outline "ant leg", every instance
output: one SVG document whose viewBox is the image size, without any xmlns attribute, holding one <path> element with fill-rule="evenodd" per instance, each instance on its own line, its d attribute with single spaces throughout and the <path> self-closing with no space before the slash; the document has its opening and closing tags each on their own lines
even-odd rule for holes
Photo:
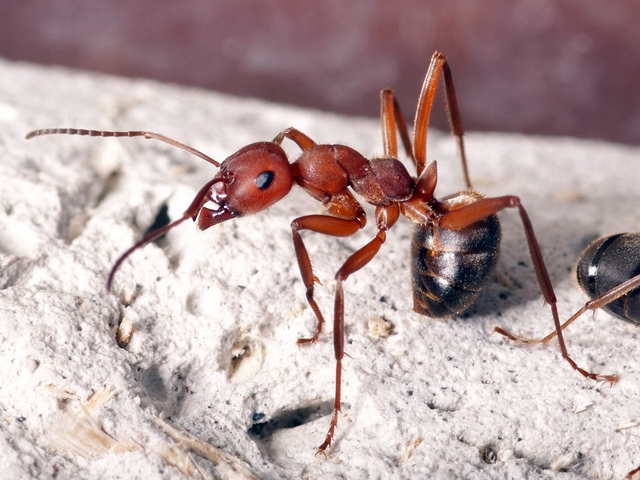
<svg viewBox="0 0 640 480">
<path fill-rule="evenodd" d="M 344 298 L 343 283 L 349 276 L 363 267 L 373 259 L 386 239 L 386 234 L 384 230 L 379 230 L 375 238 L 368 243 L 349 257 L 335 275 L 337 281 L 334 308 L 334 350 L 336 361 L 336 380 L 333 412 L 330 425 L 325 440 L 319 448 L 317 454 L 321 453 L 326 456 L 326 449 L 330 446 L 334 436 L 338 421 L 338 417 L 341 411 L 341 383 L 342 361 L 344 357 Z"/>
<path fill-rule="evenodd" d="M 384 156 L 397 159 L 398 153 L 396 133 L 396 128 L 400 135 L 401 139 L 407 155 L 417 167 L 416 161 L 413 154 L 411 143 L 406 122 L 396 98 L 392 90 L 387 88 L 381 91 L 381 116 Z"/>
<path fill-rule="evenodd" d="M 640 275 L 637 275 L 595 298 L 588 301 L 566 321 L 561 326 L 562 331 L 589 310 L 594 311 L 607 305 L 639 287 L 640 287 Z M 516 336 L 502 328 L 496 327 L 495 331 L 511 339 L 520 343 L 530 344 L 547 343 L 557 335 L 556 331 L 553 332 L 541 339 L 524 339 Z"/>
<path fill-rule="evenodd" d="M 457 139 L 465 181 L 467 188 L 472 188 L 468 170 L 463 138 L 463 130 L 457 97 L 455 91 L 450 68 L 447 59 L 443 54 L 436 52 L 432 57 L 422 88 L 419 98 L 414 123 L 414 134 L 413 141 L 414 151 L 419 177 L 426 164 L 426 147 L 427 129 L 435 95 L 441 72 L 444 78 L 446 105 L 450 128 L 453 134 Z"/>
<path fill-rule="evenodd" d="M 314 285 L 319 282 L 317 278 L 313 273 L 312 266 L 307 250 L 300 234 L 300 230 L 308 230 L 325 235 L 336 236 L 350 236 L 363 227 L 363 225 L 359 219 L 343 219 L 325 215 L 310 215 L 295 219 L 291 224 L 292 228 L 293 241 L 296 255 L 302 279 L 306 289 L 306 294 L 307 300 L 317 318 L 317 326 L 316 331 L 311 338 L 302 338 L 297 341 L 298 345 L 309 344 L 315 343 L 322 331 L 324 322 L 324 318 L 314 297 Z"/>
<path fill-rule="evenodd" d="M 316 331 L 312 337 L 298 340 L 298 345 L 315 343 L 320 335 L 325 320 L 314 298 L 314 284 L 319 282 L 313 273 L 311 262 L 299 230 L 308 230 L 331 236 L 350 236 L 366 225 L 366 215 L 362 207 L 350 192 L 346 191 L 341 194 L 333 195 L 328 201 L 322 202 L 329 213 L 336 216 L 324 215 L 308 215 L 293 220 L 291 224 L 294 247 L 302 279 L 306 289 L 306 294 L 308 302 L 317 317 L 317 326 Z"/>
<path fill-rule="evenodd" d="M 342 361 L 344 357 L 344 297 L 343 284 L 349 276 L 367 265 L 376 255 L 382 245 L 386 240 L 386 230 L 392 227 L 399 217 L 400 209 L 398 204 L 394 204 L 384 207 L 376 207 L 376 221 L 379 230 L 375 238 L 350 256 L 344 263 L 335 275 L 337 281 L 334 308 L 334 350 L 336 361 L 336 381 L 333 413 L 329 429 L 324 442 L 319 448 L 317 453 L 321 453 L 326 456 L 325 450 L 330 446 L 337 426 L 338 416 L 341 410 L 341 383 Z"/>
<path fill-rule="evenodd" d="M 144 246 L 148 243 L 163 235 L 170 230 L 190 217 L 190 216 L 185 213 L 182 217 L 165 226 L 152 231 L 147 235 L 124 252 L 116 261 L 113 265 L 108 276 L 107 285 L 107 291 L 110 292 L 115 274 L 125 259 L 129 257 L 134 251 Z"/>
<path fill-rule="evenodd" d="M 166 233 L 170 230 L 184 221 L 190 218 L 195 221 L 199 212 L 203 211 L 203 206 L 207 201 L 207 193 L 211 186 L 218 179 L 213 179 L 202 187 L 192 202 L 180 218 L 163 227 L 152 231 L 122 254 L 115 262 L 110 271 L 107 282 L 107 291 L 111 291 L 112 283 L 116 272 L 126 258 L 138 249 L 157 238 Z M 201 231 L 209 227 L 200 227 Z"/>
<path fill-rule="evenodd" d="M 625 477 L 625 480 L 632 480 L 635 474 L 638 474 L 636 473 L 640 472 L 640 467 L 638 467 L 628 473 Z"/>
<path fill-rule="evenodd" d="M 281 145 L 284 138 L 288 138 L 294 142 L 304 151 L 316 146 L 316 143 L 307 136 L 307 135 L 292 127 L 289 127 L 278 134 L 272 142 Z"/>
<path fill-rule="evenodd" d="M 584 376 L 594 380 L 605 380 L 613 384 L 618 378 L 614 375 L 603 375 L 590 372 L 578 366 L 574 360 L 569 356 L 564 339 L 557 309 L 557 300 L 531 223 L 527 213 L 521 203 L 519 198 L 515 196 L 501 196 L 503 197 L 485 198 L 455 210 L 446 213 L 440 218 L 439 226 L 445 228 L 454 230 L 463 228 L 489 215 L 497 213 L 506 208 L 517 208 L 521 218 L 538 283 L 546 303 L 551 307 L 557 337 L 563 358 L 576 370 Z M 502 328 L 495 331 L 504 334 Z"/>
</svg>

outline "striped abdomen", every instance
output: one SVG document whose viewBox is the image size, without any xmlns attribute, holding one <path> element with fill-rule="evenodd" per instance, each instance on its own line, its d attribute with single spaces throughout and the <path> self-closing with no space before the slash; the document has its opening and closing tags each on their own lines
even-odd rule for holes
<svg viewBox="0 0 640 480">
<path fill-rule="evenodd" d="M 501 229 L 497 215 L 491 215 L 461 230 L 454 231 L 435 227 L 431 225 L 417 225 L 412 236 L 411 265 L 413 285 L 414 311 L 431 317 L 442 318 L 461 313 L 474 303 L 481 292 L 489 283 L 498 260 Z"/>
<path fill-rule="evenodd" d="M 595 240 L 581 253 L 580 258 L 576 267 L 578 283 L 588 296 L 593 299 L 626 281 L 640 274 L 640 231 L 622 234 L 617 234 Z M 640 289 L 636 289 L 603 307 L 608 312 L 618 317 L 636 324 L 640 324 Z"/>
</svg>

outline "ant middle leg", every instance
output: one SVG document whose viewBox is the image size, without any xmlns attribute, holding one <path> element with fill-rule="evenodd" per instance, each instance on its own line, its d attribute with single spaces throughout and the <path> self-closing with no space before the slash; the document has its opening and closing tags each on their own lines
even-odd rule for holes
<svg viewBox="0 0 640 480">
<path fill-rule="evenodd" d="M 303 151 L 313 148 L 316 144 L 312 139 L 305 134 L 293 127 L 289 127 L 281 132 L 274 138 L 273 142 L 280 146 L 284 138 L 288 138 L 298 145 Z"/>
<path fill-rule="evenodd" d="M 426 144 L 428 123 L 441 73 L 444 79 L 446 106 L 451 133 L 457 138 L 459 152 L 462 164 L 464 177 L 467 188 L 472 188 L 466 157 L 463 137 L 464 131 L 462 125 L 460 112 L 451 72 L 447 59 L 442 53 L 434 52 L 422 88 L 419 98 L 414 121 L 413 149 L 419 177 L 426 164 Z"/>
<path fill-rule="evenodd" d="M 336 380 L 333 412 L 330 425 L 325 440 L 319 448 L 317 453 L 326 454 L 326 450 L 331 445 L 336 429 L 341 408 L 341 384 L 342 360 L 345 354 L 344 349 L 344 293 L 343 284 L 351 274 L 355 273 L 369 263 L 377 254 L 386 239 L 386 230 L 394 224 L 399 214 L 399 207 L 396 203 L 385 207 L 376 207 L 376 217 L 379 230 L 376 237 L 349 257 L 335 275 L 337 281 L 334 308 L 334 350 L 336 361 Z"/>
<path fill-rule="evenodd" d="M 400 133 L 401 140 L 405 149 L 406 154 L 412 161 L 417 168 L 412 146 L 407 127 L 406 121 L 400 109 L 400 106 L 391 89 L 387 88 L 381 91 L 381 117 L 383 144 L 384 156 L 397 159 L 398 153 L 396 130 Z"/>
<path fill-rule="evenodd" d="M 420 176 L 426 166 L 426 143 L 428 123 L 440 77 L 441 74 L 444 79 L 447 116 L 452 134 L 457 138 L 458 148 L 461 160 L 466 187 L 472 188 L 467 163 L 463 137 L 464 132 L 458 103 L 454 87 L 451 71 L 445 56 L 437 52 L 433 56 L 423 84 L 416 111 L 414 123 L 413 141 L 412 143 L 408 133 L 407 124 L 392 90 L 387 88 L 381 91 L 381 116 L 384 150 L 386 155 L 397 158 L 397 150 L 396 128 L 400 135 L 404 148 L 416 167 L 418 176 Z"/>
<path fill-rule="evenodd" d="M 339 414 L 341 410 L 341 385 L 342 363 L 345 354 L 344 349 L 344 295 L 343 284 L 350 275 L 362 268 L 373 259 L 386 239 L 386 230 L 392 227 L 399 217 L 400 209 L 398 204 L 392 204 L 388 206 L 377 206 L 376 211 L 376 220 L 378 228 L 378 232 L 375 238 L 351 255 L 343 264 L 335 275 L 336 283 L 336 289 L 334 305 L 334 329 L 333 333 L 334 351 L 336 362 L 336 378 L 333 413 L 328 431 L 325 440 L 319 448 L 317 453 L 326 454 L 326 450 L 331 444 L 337 426 Z M 315 343 L 321 333 L 324 322 L 323 317 L 313 297 L 313 288 L 316 280 L 306 248 L 300 236 L 299 229 L 305 229 L 332 236 L 349 236 L 364 226 L 366 219 L 362 210 L 358 210 L 354 219 L 338 218 L 326 215 L 311 215 L 294 220 L 292 224 L 294 232 L 294 243 L 303 281 L 307 289 L 307 298 L 317 316 L 318 322 L 315 334 L 310 338 L 297 340 L 299 345 Z M 348 197 L 352 198 L 350 194 L 346 193 Z"/>
</svg>

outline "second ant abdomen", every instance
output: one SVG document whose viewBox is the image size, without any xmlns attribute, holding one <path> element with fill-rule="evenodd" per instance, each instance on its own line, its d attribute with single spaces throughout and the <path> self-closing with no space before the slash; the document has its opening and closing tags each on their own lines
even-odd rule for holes
<svg viewBox="0 0 640 480">
<path fill-rule="evenodd" d="M 416 225 L 412 237 L 411 254 L 412 262 L 411 266 L 414 309 L 417 313 L 436 318 L 446 318 L 463 312 L 472 304 L 491 280 L 498 260 L 501 235 L 500 223 L 496 215 L 491 215 L 461 230 L 450 230 L 431 225 Z"/>
<path fill-rule="evenodd" d="M 617 234 L 595 240 L 583 251 L 576 267 L 578 283 L 588 296 L 593 299 L 623 283 L 623 282 L 640 274 L 640 259 L 637 254 L 640 249 L 640 231 L 622 234 Z M 636 289 L 604 306 L 603 309 L 620 318 L 640 325 L 640 291 Z"/>
</svg>

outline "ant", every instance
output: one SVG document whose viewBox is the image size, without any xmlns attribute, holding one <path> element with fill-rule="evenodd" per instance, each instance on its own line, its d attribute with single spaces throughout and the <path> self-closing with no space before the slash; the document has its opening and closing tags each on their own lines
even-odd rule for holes
<svg viewBox="0 0 640 480">
<path fill-rule="evenodd" d="M 309 304 L 317 319 L 316 331 L 311 337 L 298 339 L 298 345 L 314 344 L 323 331 L 325 320 L 314 297 L 314 285 L 318 282 L 300 232 L 307 231 L 338 237 L 351 236 L 365 226 L 368 217 L 354 193 L 376 208 L 374 215 L 377 232 L 374 238 L 349 256 L 336 273 L 333 337 L 336 371 L 334 404 L 329 429 L 317 452 L 325 455 L 333 440 L 341 408 L 341 379 L 344 350 L 344 282 L 374 258 L 386 240 L 386 233 L 402 215 L 416 225 L 411 244 L 414 311 L 431 317 L 447 318 L 461 313 L 470 306 L 489 283 L 497 263 L 501 231 L 497 213 L 507 208 L 518 209 L 538 282 L 546 303 L 550 306 L 563 357 L 584 376 L 596 380 L 612 378 L 589 372 L 579 367 L 569 356 L 563 340 L 554 291 L 528 215 L 517 196 L 511 195 L 487 198 L 471 188 L 464 148 L 462 123 L 449 65 L 445 56 L 437 52 L 432 57 L 417 104 L 412 141 L 406 123 L 392 89 L 381 91 L 381 117 L 384 155 L 369 160 L 352 148 L 342 145 L 317 144 L 303 133 L 294 128 L 285 129 L 271 142 L 257 142 L 244 147 L 220 163 L 194 148 L 160 134 L 144 131 L 116 132 L 61 128 L 37 130 L 28 134 L 27 138 L 51 134 L 66 134 L 108 137 L 141 137 L 158 140 L 192 153 L 219 168 L 218 173 L 203 186 L 180 218 L 147 235 L 120 256 L 108 274 L 107 289 L 111 289 L 115 273 L 126 258 L 136 250 L 188 219 L 196 221 L 199 229 L 204 230 L 230 219 L 260 212 L 284 198 L 295 183 L 325 207 L 326 213 L 301 216 L 291 222 L 294 248 Z M 452 132 L 456 138 L 467 189 L 439 200 L 434 197 L 437 180 L 437 163 L 426 164 L 427 127 L 440 77 L 444 80 L 446 106 Z M 417 170 L 417 176 L 412 176 L 398 158 L 397 132 L 407 155 Z M 303 153 L 291 164 L 281 146 L 285 138 L 296 143 Z M 218 207 L 209 208 L 210 201 Z"/>
</svg>

